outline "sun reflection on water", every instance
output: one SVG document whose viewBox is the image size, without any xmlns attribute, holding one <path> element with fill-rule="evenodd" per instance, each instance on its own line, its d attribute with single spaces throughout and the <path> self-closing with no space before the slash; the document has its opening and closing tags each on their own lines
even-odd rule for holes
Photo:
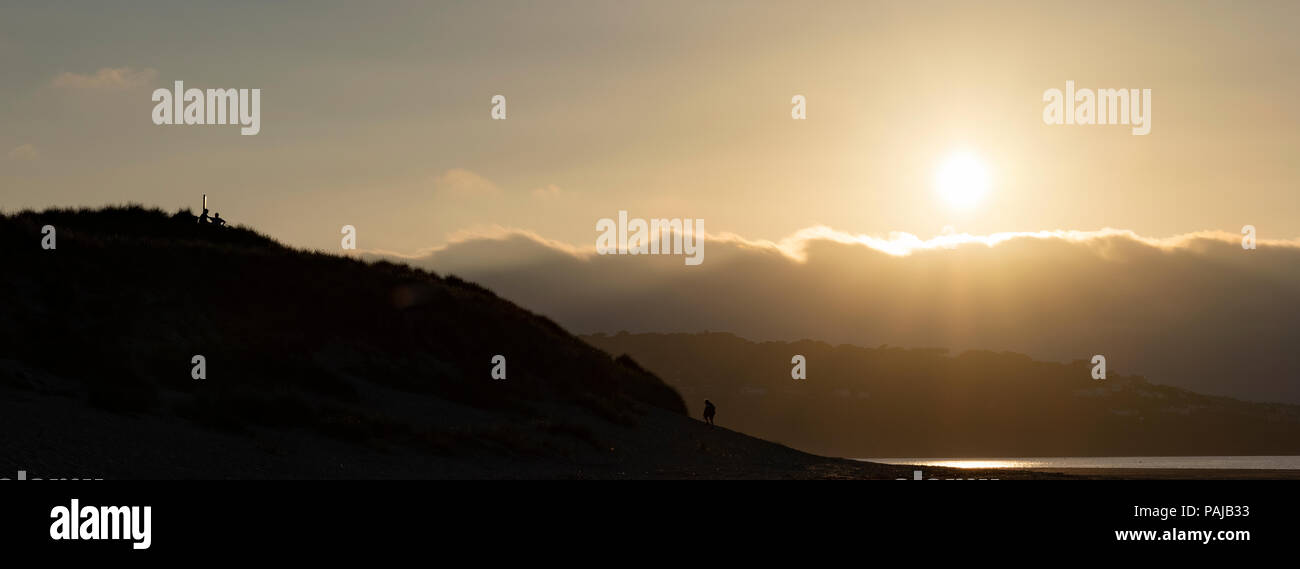
<svg viewBox="0 0 1300 569">
<path fill-rule="evenodd" d="M 1013 459 L 900 459 L 888 458 L 882 459 L 876 458 L 874 459 L 862 459 L 881 463 L 903 465 L 972 469 L 1028 468 L 1036 465 L 1032 461 Z"/>
<path fill-rule="evenodd" d="M 1022 468 L 1026 466 L 1024 463 L 1008 460 L 942 460 L 940 461 L 926 462 L 920 465 L 926 466 L 977 469 L 1000 468 Z"/>
</svg>

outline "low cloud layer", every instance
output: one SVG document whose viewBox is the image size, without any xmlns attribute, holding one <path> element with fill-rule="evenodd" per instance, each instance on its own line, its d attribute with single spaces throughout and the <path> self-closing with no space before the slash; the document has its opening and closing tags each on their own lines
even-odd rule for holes
<svg viewBox="0 0 1300 569">
<path fill-rule="evenodd" d="M 813 339 L 839 343 L 1009 350 L 1056 361 L 1088 360 L 1095 354 L 1105 355 L 1112 372 L 1142 374 L 1151 381 L 1253 400 L 1300 402 L 1300 242 L 1260 240 L 1258 250 L 1242 250 L 1240 236 L 1211 232 L 1150 240 L 1125 231 L 1052 232 L 987 236 L 947 235 L 925 241 L 904 234 L 877 240 L 814 227 L 780 242 L 750 241 L 732 235 L 710 236 L 706 263 L 690 268 L 673 256 L 598 256 L 521 232 L 471 236 L 405 262 L 476 281 L 578 333 L 629 331 L 726 331 L 757 340 Z"/>
</svg>

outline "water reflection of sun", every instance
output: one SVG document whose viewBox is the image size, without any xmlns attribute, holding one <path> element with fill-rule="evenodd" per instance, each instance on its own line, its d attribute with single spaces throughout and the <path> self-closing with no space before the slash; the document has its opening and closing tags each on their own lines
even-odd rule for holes
<svg viewBox="0 0 1300 569">
<path fill-rule="evenodd" d="M 1006 460 L 945 460 L 924 463 L 925 466 L 960 468 L 978 469 L 993 468 L 1011 468 L 1024 467 L 1016 461 Z"/>
</svg>

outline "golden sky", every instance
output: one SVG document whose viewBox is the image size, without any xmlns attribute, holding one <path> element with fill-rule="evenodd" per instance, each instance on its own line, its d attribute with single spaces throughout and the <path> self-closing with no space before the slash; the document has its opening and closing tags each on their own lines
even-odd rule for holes
<svg viewBox="0 0 1300 569">
<path fill-rule="evenodd" d="M 1156 237 L 1255 225 L 1262 239 L 1300 238 L 1300 105 L 1300 4 L 1293 2 L 1145 2 L 1073 2 L 564 2 L 215 4 L 201 8 L 160 2 L 5 5 L 0 30 L 0 202 L 4 210 L 131 202 L 174 208 L 194 205 L 207 192 L 214 210 L 294 245 L 337 250 L 341 225 L 355 225 L 360 248 L 412 253 L 444 243 L 458 232 L 504 226 L 582 247 L 593 247 L 595 221 L 626 209 L 632 216 L 702 218 L 708 231 L 776 241 L 814 225 L 860 235 L 968 233 L 1116 228 Z M 242 137 L 235 126 L 154 126 L 150 92 L 178 80 L 193 88 L 261 88 L 261 133 Z M 1151 134 L 1134 137 L 1126 126 L 1047 125 L 1042 121 L 1044 90 L 1064 88 L 1068 79 L 1082 88 L 1151 89 Z M 987 175 L 988 192 L 968 207 L 956 207 L 936 193 L 934 179 L 945 160 L 959 152 L 973 157 Z M 508 119 L 490 120 L 490 99 L 499 93 L 508 99 Z M 807 97 L 807 120 L 791 119 L 793 95 Z"/>
</svg>

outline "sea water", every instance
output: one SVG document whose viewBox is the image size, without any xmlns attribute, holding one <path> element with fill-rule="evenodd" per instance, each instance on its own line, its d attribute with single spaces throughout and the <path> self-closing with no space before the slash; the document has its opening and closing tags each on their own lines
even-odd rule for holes
<svg viewBox="0 0 1300 569">
<path fill-rule="evenodd" d="M 1136 456 L 1132 457 L 1033 457 L 1011 458 L 870 458 L 858 460 L 890 464 L 964 468 L 1111 468 L 1202 469 L 1279 469 L 1300 470 L 1300 456 Z"/>
</svg>

